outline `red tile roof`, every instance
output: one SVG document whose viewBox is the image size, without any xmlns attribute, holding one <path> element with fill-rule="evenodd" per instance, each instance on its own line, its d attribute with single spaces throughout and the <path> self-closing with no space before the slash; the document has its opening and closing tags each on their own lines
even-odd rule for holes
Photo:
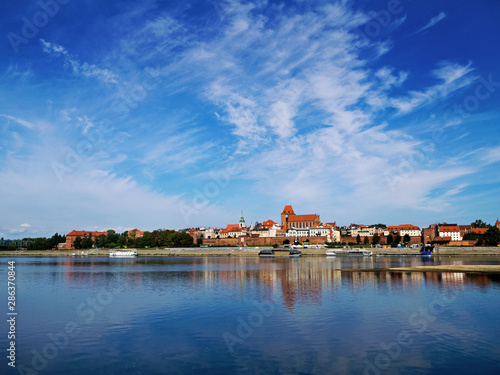
<svg viewBox="0 0 500 375">
<path fill-rule="evenodd" d="M 488 229 L 489 228 L 471 228 L 470 231 L 471 233 L 480 234 L 485 234 Z"/>
<path fill-rule="evenodd" d="M 439 232 L 459 232 L 460 230 L 458 226 L 459 225 L 452 226 L 448 226 L 442 225 L 440 226 L 439 227 Z"/>
<path fill-rule="evenodd" d="M 416 226 L 409 224 L 402 224 L 404 225 L 399 225 L 400 230 L 419 230 L 421 229 L 417 226 Z"/>
<path fill-rule="evenodd" d="M 317 215 L 313 214 L 307 214 L 305 215 L 289 215 L 288 220 L 289 223 L 292 222 L 314 221 L 317 219 Z"/>
<path fill-rule="evenodd" d="M 453 238 L 449 236 L 446 236 L 442 237 L 437 237 L 436 240 L 441 241 L 451 241 L 452 239 Z"/>
<path fill-rule="evenodd" d="M 286 205 L 282 213 L 283 214 L 295 215 L 295 214 L 291 205 Z"/>
<path fill-rule="evenodd" d="M 393 226 L 389 226 L 384 230 L 386 230 L 390 232 L 399 232 L 403 230 L 419 230 L 421 229 L 417 226 L 416 226 L 409 224 L 403 224 L 401 225 Z"/>
<path fill-rule="evenodd" d="M 228 224 L 226 228 L 226 230 L 231 231 L 241 231 L 241 227 L 240 229 L 239 224 Z"/>
<path fill-rule="evenodd" d="M 90 234 L 92 236 L 106 235 L 107 234 L 106 232 L 88 231 L 79 231 L 73 230 L 73 231 L 67 234 L 67 236 L 85 236 Z"/>
<path fill-rule="evenodd" d="M 276 223 L 272 220 L 267 220 L 262 223 L 265 228 L 269 228 L 268 229 L 273 227 L 273 226 L 278 223 Z"/>
</svg>

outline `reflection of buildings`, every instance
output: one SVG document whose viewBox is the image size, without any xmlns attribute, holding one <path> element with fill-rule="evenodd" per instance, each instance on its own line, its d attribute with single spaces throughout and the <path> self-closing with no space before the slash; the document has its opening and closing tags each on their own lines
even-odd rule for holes
<svg viewBox="0 0 500 375">
<path fill-rule="evenodd" d="M 323 257 L 307 257 L 300 259 L 263 259 L 255 257 L 228 257 L 215 259 L 208 258 L 179 258 L 149 259 L 143 262 L 135 260 L 82 259 L 68 258 L 60 263 L 62 272 L 54 272 L 54 282 L 64 282 L 77 287 L 83 285 L 92 287 L 99 291 L 104 285 L 122 288 L 145 288 L 160 292 L 180 285 L 184 286 L 182 292 L 187 298 L 203 289 L 236 300 L 248 298 L 281 304 L 285 309 L 292 310 L 301 305 L 321 305 L 324 298 L 331 298 L 341 290 L 356 294 L 364 293 L 381 294 L 387 293 L 413 294 L 420 293 L 425 286 L 432 286 L 437 288 L 461 290 L 467 284 L 472 284 L 481 289 L 486 289 L 493 283 L 500 284 L 500 275 L 492 274 L 469 274 L 453 272 L 401 272 L 379 271 L 363 272 L 363 269 L 370 269 L 375 266 L 383 268 L 395 267 L 397 261 L 387 258 L 377 259 L 376 265 L 372 258 L 351 259 L 347 261 L 339 259 L 327 259 Z M 421 265 L 421 258 L 407 259 L 402 266 L 414 266 Z M 344 267 L 350 271 L 340 271 Z"/>
</svg>

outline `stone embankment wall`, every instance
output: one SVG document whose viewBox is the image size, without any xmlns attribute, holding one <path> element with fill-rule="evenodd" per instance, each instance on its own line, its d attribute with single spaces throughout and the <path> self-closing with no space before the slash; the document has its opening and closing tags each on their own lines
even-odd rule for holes
<svg viewBox="0 0 500 375">
<path fill-rule="evenodd" d="M 203 239 L 203 245 L 225 246 L 240 246 L 244 245 L 251 246 L 271 246 L 275 244 L 281 246 L 284 240 L 289 240 L 290 244 L 293 244 L 295 237 L 254 237 L 256 238 L 248 237 L 244 237 L 242 243 L 242 238 L 211 239 Z M 318 237 L 299 237 L 300 244 L 301 243 L 308 239 L 310 244 L 324 244 L 328 239 L 324 236 L 320 236 Z"/>
<path fill-rule="evenodd" d="M 418 245 L 422 243 L 422 239 L 421 236 L 411 236 L 410 239 L 409 245 L 417 244 Z M 341 241 L 346 243 L 353 242 L 351 243 L 356 243 L 357 239 L 357 237 L 353 237 L 346 236 L 342 237 L 341 236 Z M 382 235 L 380 238 L 379 244 L 382 245 L 386 245 L 387 243 L 387 237 L 386 237 Z M 360 236 L 361 242 L 362 245 L 364 242 L 364 236 Z M 368 237 L 370 245 L 372 242 L 373 237 Z"/>
<path fill-rule="evenodd" d="M 474 255 L 500 255 L 500 247 L 488 247 L 484 246 L 472 247 L 447 246 L 446 246 L 435 247 L 435 253 L 441 255 L 453 254 Z"/>
</svg>

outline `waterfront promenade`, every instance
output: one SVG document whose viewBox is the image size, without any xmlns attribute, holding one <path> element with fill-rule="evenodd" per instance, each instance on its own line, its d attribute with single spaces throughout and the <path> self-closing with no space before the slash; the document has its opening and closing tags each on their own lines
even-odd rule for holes
<svg viewBox="0 0 500 375">
<path fill-rule="evenodd" d="M 155 249 L 135 249 L 139 256 L 158 256 L 162 257 L 175 256 L 179 256 L 183 257 L 190 256 L 198 257 L 211 256 L 258 256 L 260 251 L 269 247 L 222 247 L 220 248 L 198 247 L 196 248 L 177 248 Z M 452 256 L 471 255 L 500 255 L 500 247 L 443 247 L 435 247 L 435 255 L 448 255 Z M 66 256 L 70 256 L 74 253 L 83 252 L 87 252 L 87 250 L 33 250 L 31 251 L 1 251 L 0 256 L 6 257 L 19 256 L 53 256 L 57 257 Z M 375 255 L 382 254 L 396 255 L 403 254 L 409 254 L 420 255 L 420 248 L 367 248 Z M 307 249 L 301 249 L 303 256 L 325 256 L 326 249 Z M 100 257 L 109 255 L 109 249 L 96 249 L 92 250 L 88 250 L 89 256 Z"/>
</svg>

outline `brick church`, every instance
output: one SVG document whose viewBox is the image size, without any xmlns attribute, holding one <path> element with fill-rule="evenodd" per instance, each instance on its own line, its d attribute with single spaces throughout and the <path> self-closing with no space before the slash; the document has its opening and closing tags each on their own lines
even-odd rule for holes
<svg viewBox="0 0 500 375">
<path fill-rule="evenodd" d="M 286 205 L 281 215 L 281 225 L 284 230 L 287 230 L 291 228 L 311 228 L 316 225 L 320 225 L 320 217 L 318 214 L 314 214 L 296 215 L 291 205 Z"/>
</svg>

